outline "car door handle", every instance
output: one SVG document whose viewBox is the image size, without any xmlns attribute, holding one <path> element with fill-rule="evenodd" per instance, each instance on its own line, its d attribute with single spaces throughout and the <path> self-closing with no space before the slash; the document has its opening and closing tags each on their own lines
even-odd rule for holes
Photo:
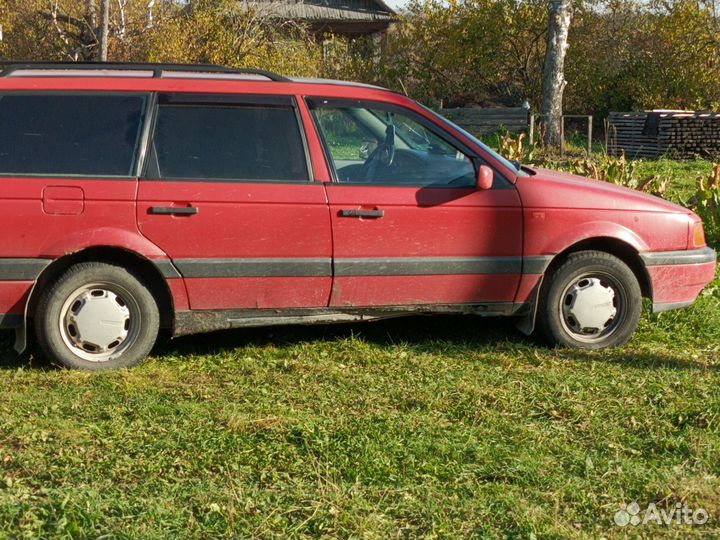
<svg viewBox="0 0 720 540">
<path fill-rule="evenodd" d="M 157 215 L 193 215 L 198 214 L 199 208 L 191 206 L 187 207 L 164 207 L 154 206 L 149 208 L 149 213 Z"/>
<path fill-rule="evenodd" d="M 346 217 L 369 218 L 380 218 L 384 217 L 384 211 L 382 210 L 344 209 L 339 212 L 340 217 Z"/>
</svg>

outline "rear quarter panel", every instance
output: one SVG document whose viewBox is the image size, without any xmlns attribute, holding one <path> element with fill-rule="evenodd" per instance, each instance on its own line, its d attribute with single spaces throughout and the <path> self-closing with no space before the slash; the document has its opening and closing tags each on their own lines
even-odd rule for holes
<svg viewBox="0 0 720 540">
<path fill-rule="evenodd" d="M 105 246 L 115 247 L 134 252 L 149 259 L 163 259 L 168 258 L 160 249 L 141 235 L 137 227 L 135 211 L 136 179 L 84 179 L 25 177 L 2 179 L 2 190 L 0 194 L 0 258 L 19 258 L 52 260 L 91 247 Z M 0 279 L 0 314 L 22 314 L 33 284 L 32 280 Z M 71 188 L 82 193 L 83 202 L 81 211 L 72 214 L 48 213 L 43 204 L 43 192 L 48 187 Z M 184 288 L 173 287 L 174 301 L 180 305 L 187 304 Z"/>
</svg>

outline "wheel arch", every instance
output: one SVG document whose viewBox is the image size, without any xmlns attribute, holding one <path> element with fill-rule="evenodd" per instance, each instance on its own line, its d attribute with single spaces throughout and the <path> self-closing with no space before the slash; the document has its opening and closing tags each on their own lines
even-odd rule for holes
<svg viewBox="0 0 720 540">
<path fill-rule="evenodd" d="M 523 334 L 529 335 L 535 331 L 537 312 L 541 297 L 549 281 L 547 278 L 573 253 L 589 250 L 599 251 L 615 256 L 628 265 L 638 282 L 643 297 L 652 298 L 652 282 L 645 266 L 636 248 L 631 244 L 623 240 L 609 236 L 596 236 L 583 239 L 575 242 L 553 256 L 543 273 L 540 281 L 536 287 L 527 311 L 518 321 L 516 325 Z"/>
<path fill-rule="evenodd" d="M 120 265 L 130 270 L 135 270 L 141 279 L 150 289 L 158 304 L 161 328 L 171 333 L 175 323 L 175 310 L 173 298 L 168 284 L 160 269 L 150 260 L 136 252 L 122 247 L 108 245 L 89 247 L 70 253 L 56 259 L 44 269 L 35 281 L 26 305 L 22 334 L 17 337 L 15 347 L 20 353 L 26 348 L 26 327 L 32 321 L 41 291 L 50 283 L 73 265 L 84 262 L 94 261 Z"/>
<path fill-rule="evenodd" d="M 549 275 L 566 260 L 569 255 L 581 251 L 593 250 L 607 253 L 616 257 L 625 263 L 631 270 L 638 281 L 643 297 L 652 298 L 652 282 L 645 266 L 636 248 L 629 243 L 615 237 L 599 236 L 584 239 L 576 242 L 554 256 L 545 271 L 545 276 Z"/>
</svg>

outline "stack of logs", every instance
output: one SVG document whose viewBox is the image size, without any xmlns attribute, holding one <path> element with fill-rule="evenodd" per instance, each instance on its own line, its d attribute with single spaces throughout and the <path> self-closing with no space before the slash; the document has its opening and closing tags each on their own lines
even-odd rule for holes
<svg viewBox="0 0 720 540">
<path fill-rule="evenodd" d="M 646 124 L 649 113 L 611 113 L 608 120 L 607 133 L 608 150 L 611 155 L 618 156 L 624 153 L 628 158 L 656 158 L 665 156 L 677 159 L 690 159 L 694 158 L 717 159 L 720 155 L 720 113 L 680 112 L 658 112 L 656 130 Z"/>
<path fill-rule="evenodd" d="M 684 116 L 675 116 L 660 122 L 659 140 L 661 145 L 666 148 L 670 157 L 679 158 L 698 157 L 711 159 L 720 156 L 720 115 L 707 113 Z"/>
</svg>

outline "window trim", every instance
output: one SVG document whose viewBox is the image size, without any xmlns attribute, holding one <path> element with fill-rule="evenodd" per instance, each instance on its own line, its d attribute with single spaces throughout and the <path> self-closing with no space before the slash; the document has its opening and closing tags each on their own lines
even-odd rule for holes
<svg viewBox="0 0 720 540">
<path fill-rule="evenodd" d="M 256 105 L 263 106 L 284 108 L 294 106 L 294 96 L 277 94 L 252 94 L 230 93 L 196 93 L 174 92 L 158 92 L 158 105 L 217 106 L 219 107 L 228 106 Z"/>
<path fill-rule="evenodd" d="M 8 173 L 0 170 L 0 179 L 50 179 L 100 180 L 137 181 L 141 156 L 144 150 L 143 134 L 150 117 L 152 101 L 152 92 L 134 91 L 127 92 L 123 91 L 75 90 L 31 90 L 27 91 L 21 90 L 11 90 L 7 91 L 0 91 L 0 98 L 5 95 L 76 96 L 80 95 L 99 96 L 129 96 L 145 98 L 141 112 L 141 118 L 138 128 L 138 134 L 133 152 L 131 172 L 127 175 L 90 174 L 68 173 Z"/>
<path fill-rule="evenodd" d="M 409 183 L 345 182 L 339 181 L 334 161 L 315 111 L 320 108 L 362 108 L 379 110 L 407 116 L 447 143 L 463 153 L 472 161 L 476 176 L 481 165 L 486 165 L 492 168 L 496 178 L 502 180 L 494 185 L 492 189 L 515 189 L 512 184 L 501 171 L 491 165 L 476 152 L 454 136 L 412 109 L 385 102 L 366 99 L 334 98 L 328 98 L 320 96 L 305 96 L 305 101 L 312 117 L 315 128 L 321 141 L 327 163 L 331 173 L 332 183 L 339 186 L 368 187 L 397 187 L 464 190 L 475 190 L 476 186 L 457 186 L 420 183 Z"/>
<path fill-rule="evenodd" d="M 290 95 L 260 94 L 210 93 L 157 92 L 153 112 L 152 124 L 149 130 L 147 142 L 145 159 L 142 170 L 139 176 L 142 182 L 159 182 L 166 183 L 171 182 L 237 184 L 301 185 L 319 183 L 314 180 L 314 174 L 307 136 L 296 98 Z M 294 115 L 303 148 L 307 178 L 302 180 L 291 180 L 277 179 L 267 180 L 236 178 L 154 177 L 149 174 L 150 164 L 152 156 L 156 155 L 154 147 L 158 117 L 161 105 L 169 105 L 183 107 L 199 106 L 204 107 L 218 107 L 222 108 L 235 106 L 239 107 L 256 105 L 271 108 L 291 109 Z"/>
<path fill-rule="evenodd" d="M 148 109 L 141 137 L 141 144 L 140 153 L 138 157 L 135 177 L 139 179 L 143 176 L 149 157 L 151 140 L 157 115 L 158 93 L 152 92 L 148 101 Z"/>
</svg>

